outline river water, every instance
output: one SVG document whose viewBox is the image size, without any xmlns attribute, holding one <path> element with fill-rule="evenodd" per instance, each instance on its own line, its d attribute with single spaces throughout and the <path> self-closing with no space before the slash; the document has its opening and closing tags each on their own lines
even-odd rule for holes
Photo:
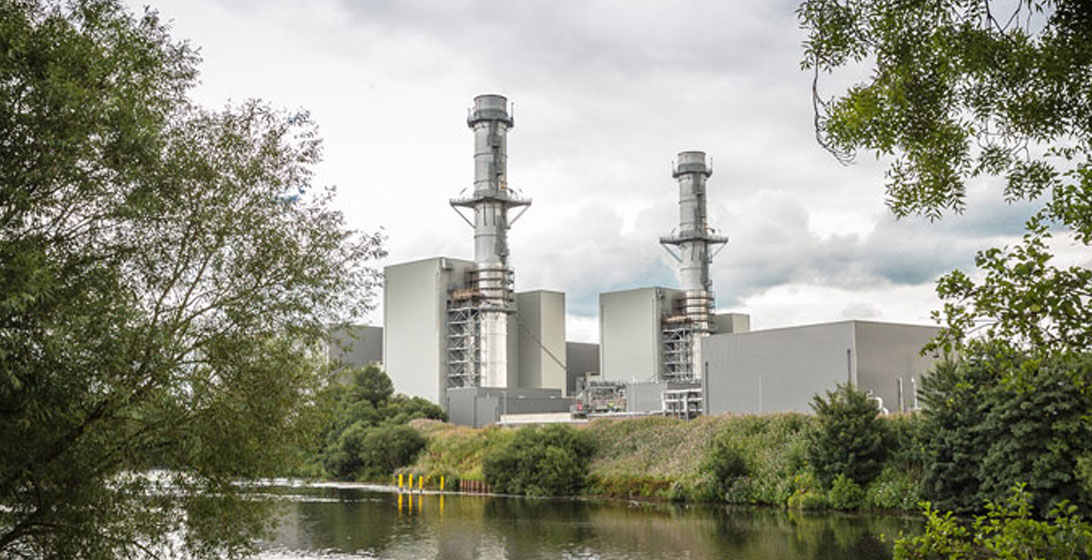
<svg viewBox="0 0 1092 560">
<path fill-rule="evenodd" d="M 369 558 L 466 560 L 607 559 L 643 560 L 664 559 L 890 559 L 891 542 L 900 532 L 917 533 L 922 524 L 914 517 L 815 514 L 768 509 L 573 500 L 557 500 L 434 494 L 400 496 L 381 488 L 353 486 L 284 486 L 270 486 L 260 493 L 277 501 L 281 516 L 274 540 L 262 544 L 261 560 Z"/>
</svg>

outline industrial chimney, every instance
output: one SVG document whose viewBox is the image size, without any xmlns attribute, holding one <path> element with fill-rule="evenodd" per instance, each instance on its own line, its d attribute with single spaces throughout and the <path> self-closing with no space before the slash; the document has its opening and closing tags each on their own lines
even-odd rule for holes
<svg viewBox="0 0 1092 560">
<path fill-rule="evenodd" d="M 467 208 L 473 211 L 473 220 L 462 216 L 474 229 L 474 265 L 467 275 L 464 288 L 453 290 L 449 298 L 449 387 L 506 387 L 508 383 L 508 316 L 515 311 L 512 294 L 513 274 L 508 265 L 507 231 L 518 216 L 509 221 L 508 210 L 514 207 L 527 207 L 531 202 L 514 194 L 508 187 L 506 141 L 507 131 L 515 125 L 506 98 L 500 95 L 479 95 L 468 113 L 467 123 L 474 133 L 474 188 L 471 196 L 450 200 L 456 210 Z"/>
<path fill-rule="evenodd" d="M 688 383 L 701 377 L 701 338 L 715 331 L 714 316 L 715 301 L 709 269 L 713 256 L 711 247 L 727 243 L 727 237 L 717 236 L 707 223 L 706 197 L 706 181 L 713 171 L 706 163 L 705 153 L 700 151 L 686 151 L 678 154 L 677 164 L 673 169 L 673 177 L 678 181 L 680 217 L 678 229 L 671 235 L 660 238 L 660 242 L 677 262 L 681 294 L 673 301 L 672 312 L 665 317 L 663 326 L 664 356 L 663 381 Z"/>
</svg>

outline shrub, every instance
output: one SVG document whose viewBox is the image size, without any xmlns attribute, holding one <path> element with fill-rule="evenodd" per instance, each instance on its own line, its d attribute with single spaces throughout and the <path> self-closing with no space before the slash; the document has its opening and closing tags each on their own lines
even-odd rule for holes
<svg viewBox="0 0 1092 560">
<path fill-rule="evenodd" d="M 601 476 L 589 475 L 586 489 L 597 495 L 626 499 L 639 498 L 665 498 L 677 500 L 681 500 L 685 494 L 686 490 L 682 485 L 667 478 L 654 476 L 632 475 L 621 475 Z"/>
<path fill-rule="evenodd" d="M 379 479 L 391 474 L 400 467 L 411 464 L 426 443 L 425 438 L 412 428 L 402 425 L 392 425 L 377 427 L 369 427 L 358 421 L 342 432 L 333 448 L 325 455 L 324 466 L 329 474 L 340 480 Z"/>
<path fill-rule="evenodd" d="M 704 467 L 712 472 L 714 489 L 718 498 L 731 502 L 739 502 L 740 479 L 748 476 L 749 472 L 743 449 L 739 443 L 722 434 L 714 440 L 710 451 L 706 458 Z M 728 499 L 729 490 L 734 490 L 735 499 Z"/>
<path fill-rule="evenodd" d="M 342 376 L 347 382 L 329 385 L 316 396 L 316 414 L 320 419 L 322 436 L 315 446 L 301 451 L 313 465 L 320 465 L 327 475 L 340 480 L 373 479 L 385 477 L 399 467 L 409 464 L 425 444 L 424 438 L 417 431 L 403 425 L 415 419 L 446 419 L 443 410 L 427 400 L 393 393 L 393 386 L 387 374 L 375 366 L 347 370 Z"/>
<path fill-rule="evenodd" d="M 844 474 L 839 474 L 835 478 L 827 495 L 831 508 L 845 510 L 853 510 L 858 509 L 861 505 L 865 495 L 864 490 L 855 482 Z"/>
<path fill-rule="evenodd" d="M 399 468 L 412 464 L 418 454 L 426 445 L 426 439 L 413 428 L 403 425 L 390 425 L 369 429 L 364 436 L 360 452 L 361 471 L 356 478 L 380 479 L 389 475 Z"/>
<path fill-rule="evenodd" d="M 1012 488 L 1010 497 L 1003 503 L 986 502 L 986 515 L 976 517 L 969 527 L 959 522 L 950 511 L 942 514 L 926 502 L 923 507 L 926 524 L 924 534 L 900 538 L 895 542 L 894 555 L 895 560 L 921 560 L 938 558 L 1092 558 L 1092 526 L 1076 515 L 1076 507 L 1063 502 L 1055 506 L 1044 520 L 1035 520 L 1032 515 L 1033 508 L 1022 484 Z"/>
<path fill-rule="evenodd" d="M 824 488 L 829 488 L 839 475 L 845 476 L 860 486 L 866 485 L 881 472 L 886 456 L 886 426 L 878 416 L 878 410 L 865 393 L 850 385 L 839 385 L 835 391 L 826 391 L 826 400 L 817 394 L 813 399 L 812 406 L 817 415 L 818 425 L 809 435 L 807 455 L 817 478 Z"/>
<path fill-rule="evenodd" d="M 519 429 L 507 444 L 488 453 L 483 459 L 482 470 L 485 480 L 494 490 L 504 493 L 544 496 L 574 495 L 580 492 L 587 483 L 588 465 L 593 448 L 587 435 L 568 426 L 556 424 L 545 427 L 526 427 Z"/>
<path fill-rule="evenodd" d="M 786 501 L 786 506 L 790 508 L 801 509 L 828 509 L 830 505 L 827 494 L 819 487 L 813 473 L 806 471 L 796 475 L 793 479 L 793 492 Z"/>
<path fill-rule="evenodd" d="M 877 509 L 896 509 L 913 510 L 921 500 L 920 482 L 912 472 L 896 461 L 889 461 L 888 465 L 876 479 L 866 488 L 862 506 Z"/>
<path fill-rule="evenodd" d="M 1084 492 L 1084 496 L 1087 501 L 1092 501 L 1092 454 L 1087 454 L 1077 459 L 1075 475 L 1078 483 Z"/>
<path fill-rule="evenodd" d="M 807 442 L 807 427 L 814 419 L 802 414 L 789 413 L 776 415 L 731 417 L 723 419 L 720 430 L 713 436 L 701 465 L 701 476 L 694 480 L 693 495 L 695 500 L 784 506 L 794 491 L 793 481 L 795 476 L 806 470 L 805 449 Z"/>
</svg>

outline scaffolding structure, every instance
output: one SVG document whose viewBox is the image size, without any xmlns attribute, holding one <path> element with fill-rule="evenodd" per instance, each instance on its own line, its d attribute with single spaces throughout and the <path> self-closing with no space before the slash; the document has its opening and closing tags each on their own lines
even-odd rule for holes
<svg viewBox="0 0 1092 560">
<path fill-rule="evenodd" d="M 446 313 L 447 333 L 447 388 L 483 387 L 483 317 L 489 314 L 511 314 L 515 312 L 515 302 L 512 296 L 514 280 L 513 272 L 506 269 L 502 271 L 474 268 L 467 271 L 464 281 L 465 288 L 459 288 L 449 291 Z"/>
<path fill-rule="evenodd" d="M 692 356 L 693 338 L 693 329 L 690 321 L 684 316 L 667 316 L 663 321 L 661 335 L 663 343 L 663 357 L 662 380 L 671 383 L 692 381 L 694 376 Z"/>
<path fill-rule="evenodd" d="M 447 388 L 474 387 L 480 386 L 481 381 L 479 356 L 480 352 L 480 307 L 469 301 L 460 301 L 452 298 L 447 309 Z"/>
</svg>

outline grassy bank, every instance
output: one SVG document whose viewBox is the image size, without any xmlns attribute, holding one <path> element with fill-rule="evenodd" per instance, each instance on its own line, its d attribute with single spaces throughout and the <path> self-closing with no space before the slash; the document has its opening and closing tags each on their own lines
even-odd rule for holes
<svg viewBox="0 0 1092 560">
<path fill-rule="evenodd" d="M 912 509 L 917 501 L 916 475 L 911 469 L 899 466 L 897 453 L 882 475 L 865 489 L 835 488 L 825 493 L 814 480 L 806 461 L 807 431 L 814 425 L 815 417 L 801 414 L 705 416 L 689 422 L 657 417 L 622 420 L 599 419 L 579 427 L 594 443 L 586 495 L 615 498 L 738 503 L 810 509 L 845 508 Z M 418 420 L 410 424 L 427 438 L 426 448 L 406 471 L 436 479 L 443 474 L 450 482 L 459 479 L 482 480 L 482 458 L 507 443 L 518 428 L 466 428 L 438 422 Z M 727 452 L 737 455 L 736 469 L 728 479 L 718 479 L 709 459 L 715 447 L 720 454 Z"/>
</svg>

